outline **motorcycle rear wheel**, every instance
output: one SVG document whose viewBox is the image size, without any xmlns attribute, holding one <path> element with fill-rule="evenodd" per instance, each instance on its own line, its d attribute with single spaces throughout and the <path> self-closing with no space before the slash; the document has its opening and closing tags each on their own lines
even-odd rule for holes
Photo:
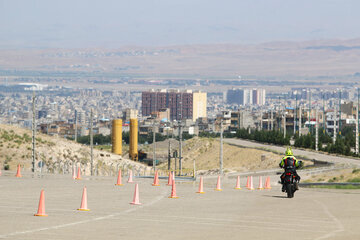
<svg viewBox="0 0 360 240">
<path fill-rule="evenodd" d="M 293 195 L 293 189 L 291 184 L 286 184 L 286 190 L 288 199 L 289 198 L 293 198 L 294 193 Z"/>
</svg>

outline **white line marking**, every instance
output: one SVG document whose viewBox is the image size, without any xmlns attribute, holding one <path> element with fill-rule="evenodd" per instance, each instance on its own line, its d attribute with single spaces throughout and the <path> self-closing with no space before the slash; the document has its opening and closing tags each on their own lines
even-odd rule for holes
<svg viewBox="0 0 360 240">
<path fill-rule="evenodd" d="M 225 222 L 242 223 L 247 223 L 275 225 L 279 225 L 279 223 L 277 222 L 263 221 L 245 220 L 237 219 L 231 220 L 231 219 L 211 218 L 194 217 L 186 216 L 168 216 L 150 215 L 142 215 L 144 214 L 141 215 L 145 217 L 148 216 L 154 218 L 154 217 L 163 218 L 169 218 L 186 219 L 190 219 L 197 220 L 202 221 L 200 220 L 217 221 L 215 222 L 221 221 Z M 313 223 L 306 224 L 306 221 L 305 224 L 298 223 L 295 225 L 305 227 L 313 226 Z M 326 221 L 328 222 L 323 222 L 327 224 L 320 227 L 326 228 L 330 228 L 333 227 L 328 224 L 333 222 Z M 287 225 L 292 226 L 295 224 L 291 223 L 281 223 L 281 225 Z M 251 216 L 244 216 L 244 218 L 250 217 L 251 219 Z M 173 220 L 168 220 L 171 221 Z"/>
<path fill-rule="evenodd" d="M 333 220 L 333 222 L 337 225 L 337 229 L 326 234 L 315 239 L 316 240 L 326 239 L 333 236 L 338 233 L 344 231 L 344 228 L 341 222 L 332 214 L 331 213 L 328 209 L 322 202 L 315 200 L 314 200 L 317 204 L 321 205 L 324 211 L 329 217 L 329 218 Z"/>
<path fill-rule="evenodd" d="M 167 189 L 164 189 L 165 191 L 162 192 L 162 195 L 156 198 L 152 201 L 146 204 L 138 206 L 125 210 L 125 211 L 100 217 L 98 217 L 86 220 L 63 224 L 55 226 L 42 228 L 24 231 L 15 232 L 7 234 L 0 235 L 0 238 L 5 238 L 13 236 L 21 235 L 25 234 L 38 232 L 63 228 L 72 226 L 86 223 L 90 222 L 99 221 L 106 219 L 107 219 L 127 213 L 133 212 L 137 210 L 154 204 L 164 198 L 167 191 Z"/>
<path fill-rule="evenodd" d="M 245 225 L 233 224 L 223 223 L 225 224 L 219 223 L 201 222 L 187 221 L 181 221 L 182 222 L 180 223 L 191 224 L 210 225 L 217 226 L 221 226 L 237 228 L 250 228 L 259 229 L 259 226 L 253 226 Z M 177 223 L 181 222 L 178 220 L 162 220 L 150 219 L 136 218 L 132 218 L 127 220 L 136 220 L 156 222 L 163 223 Z M 324 233 L 329 232 L 327 231 L 307 230 L 303 229 L 293 229 L 290 231 L 305 232 Z M 283 230 L 285 228 L 267 227 L 261 226 L 262 229 L 274 230 L 279 231 L 279 230 Z"/>
</svg>

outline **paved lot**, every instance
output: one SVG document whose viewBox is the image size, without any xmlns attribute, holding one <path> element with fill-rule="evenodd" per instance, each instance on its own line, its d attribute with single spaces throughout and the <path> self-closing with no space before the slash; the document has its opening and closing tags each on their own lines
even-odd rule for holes
<svg viewBox="0 0 360 240">
<path fill-rule="evenodd" d="M 151 179 L 134 179 L 139 183 L 141 207 L 130 205 L 133 196 L 134 184 L 126 184 L 120 187 L 114 185 L 115 179 L 106 177 L 73 181 L 69 175 L 48 175 L 41 179 L 25 174 L 24 178 L 17 179 L 12 176 L 0 176 L 0 239 L 149 239 L 290 239 L 360 239 L 360 231 L 358 227 L 360 220 L 360 190 L 324 190 L 302 189 L 296 193 L 294 199 L 287 199 L 277 185 L 271 190 L 264 191 L 234 190 L 235 178 L 223 178 L 223 192 L 214 191 L 216 179 L 205 179 L 205 194 L 196 194 L 198 183 L 188 182 L 178 182 L 177 187 L 178 199 L 169 199 L 170 189 L 162 179 L 160 188 L 151 186 Z M 47 217 L 35 217 L 41 188 L 45 190 Z M 89 213 L 75 210 L 80 206 L 82 187 L 87 185 Z M 272 176 L 272 184 L 277 181 L 278 176 Z M 246 179 L 242 178 L 242 187 Z"/>
</svg>

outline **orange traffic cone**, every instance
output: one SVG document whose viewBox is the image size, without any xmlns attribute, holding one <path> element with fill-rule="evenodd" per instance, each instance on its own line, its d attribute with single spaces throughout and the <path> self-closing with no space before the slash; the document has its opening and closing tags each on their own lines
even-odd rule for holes
<svg viewBox="0 0 360 240">
<path fill-rule="evenodd" d="M 40 216 L 44 217 L 48 216 L 45 212 L 45 203 L 44 190 L 41 190 L 40 198 L 38 208 L 38 210 L 36 214 L 33 215 L 35 216 Z"/>
<path fill-rule="evenodd" d="M 251 177 L 247 176 L 247 180 L 246 187 L 248 190 L 250 187 L 250 178 Z"/>
<path fill-rule="evenodd" d="M 77 170 L 77 175 L 75 179 L 77 180 L 81 180 L 81 172 L 80 165 Z"/>
<path fill-rule="evenodd" d="M 197 193 L 204 194 L 205 193 L 203 189 L 203 178 L 201 175 L 199 185 L 199 189 Z"/>
<path fill-rule="evenodd" d="M 216 188 L 215 190 L 218 191 L 222 191 L 221 186 L 220 176 L 218 176 Z"/>
<path fill-rule="evenodd" d="M 253 178 L 254 177 L 250 176 L 250 184 L 248 189 L 250 190 L 254 190 L 253 183 Z"/>
<path fill-rule="evenodd" d="M 139 194 L 138 185 L 137 182 L 135 186 L 134 199 L 133 197 L 133 202 L 129 203 L 131 204 L 134 205 L 141 205 L 141 204 L 139 200 Z"/>
<path fill-rule="evenodd" d="M 240 184 L 240 175 L 239 177 L 238 175 L 236 184 L 235 189 L 239 189 L 237 190 L 241 189 Z"/>
<path fill-rule="evenodd" d="M 265 183 L 265 189 L 271 189 L 270 178 L 271 177 L 267 177 Z"/>
<path fill-rule="evenodd" d="M 176 186 L 175 181 L 174 179 L 172 183 L 172 187 L 171 196 L 168 198 L 179 198 L 176 194 Z"/>
<path fill-rule="evenodd" d="M 122 186 L 123 185 L 122 182 L 122 177 L 121 168 L 118 172 L 118 174 L 117 183 L 114 185 L 118 186 Z"/>
<path fill-rule="evenodd" d="M 170 170 L 169 172 L 168 183 L 167 184 L 168 186 L 172 186 L 172 180 L 173 182 L 172 173 Z"/>
<path fill-rule="evenodd" d="M 263 187 L 262 180 L 262 176 L 259 176 L 259 187 L 256 189 L 261 190 L 265 189 Z"/>
<path fill-rule="evenodd" d="M 129 170 L 129 174 L 128 181 L 126 182 L 130 183 L 133 183 L 132 170 Z"/>
<path fill-rule="evenodd" d="M 87 194 L 86 185 L 83 189 L 82 199 L 80 208 L 76 210 L 85 211 L 90 211 L 90 209 L 88 209 L 87 204 Z"/>
<path fill-rule="evenodd" d="M 76 179 L 76 168 L 74 164 L 72 171 L 72 178 L 75 179 Z"/>
<path fill-rule="evenodd" d="M 22 177 L 21 172 L 20 164 L 18 164 L 16 176 L 18 178 Z"/>
<path fill-rule="evenodd" d="M 158 171 L 156 171 L 155 174 L 154 178 L 154 182 L 153 182 L 152 186 L 160 186 L 159 182 Z"/>
</svg>

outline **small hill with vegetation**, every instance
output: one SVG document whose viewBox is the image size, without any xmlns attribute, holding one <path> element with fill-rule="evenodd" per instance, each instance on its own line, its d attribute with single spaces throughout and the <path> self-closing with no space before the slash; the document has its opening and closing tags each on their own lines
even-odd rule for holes
<svg viewBox="0 0 360 240">
<path fill-rule="evenodd" d="M 57 137 L 50 136 L 42 134 L 36 134 L 36 165 L 38 168 L 40 160 L 44 165 L 44 171 L 55 173 L 62 173 L 64 169 L 67 172 L 71 171 L 73 165 L 81 164 L 84 174 L 90 174 L 90 147 L 72 141 Z M 7 170 L 15 170 L 18 163 L 26 170 L 30 171 L 32 167 L 32 139 L 30 130 L 10 125 L 0 125 L 0 168 Z M 96 149 L 94 149 L 94 165 L 99 175 L 108 175 L 115 174 L 116 169 L 121 168 L 125 170 L 132 169 L 137 173 L 150 173 L 150 168 L 141 163 L 135 162 L 118 155 Z"/>
<path fill-rule="evenodd" d="M 274 153 L 256 149 L 238 147 L 224 143 L 223 148 L 223 166 L 225 172 L 243 172 L 277 168 L 282 156 Z M 195 160 L 196 169 L 199 174 L 206 174 L 217 173 L 219 166 L 220 143 L 218 138 L 208 138 L 194 137 L 194 138 L 184 141 L 183 146 L 183 168 L 185 172 L 190 172 L 193 170 L 194 162 Z M 157 154 L 164 159 L 167 155 L 168 140 L 157 144 Z M 172 149 L 178 149 L 178 141 L 172 140 Z M 162 169 L 167 169 L 167 160 L 159 166 Z M 174 160 L 172 160 L 172 169 L 174 166 Z M 152 148 L 150 144 L 149 148 L 150 152 Z"/>
</svg>

